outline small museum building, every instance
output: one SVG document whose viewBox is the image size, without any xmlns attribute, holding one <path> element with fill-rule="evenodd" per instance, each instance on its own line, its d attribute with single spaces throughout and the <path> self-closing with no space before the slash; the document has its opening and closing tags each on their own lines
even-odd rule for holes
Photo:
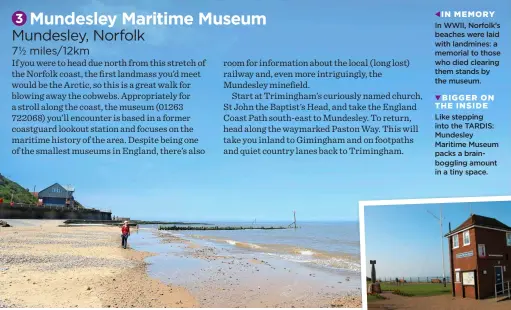
<svg viewBox="0 0 511 310">
<path fill-rule="evenodd" d="M 37 196 L 44 206 L 67 207 L 74 207 L 75 205 L 74 195 L 75 189 L 69 186 L 63 186 L 57 183 L 56 183 L 38 192 Z"/>
<path fill-rule="evenodd" d="M 445 236 L 449 239 L 449 246 L 452 286 L 453 296 L 458 297 L 480 299 L 495 297 L 496 293 L 501 293 L 508 289 L 507 282 L 511 280 L 511 227 L 495 219 L 478 215 L 473 215 Z"/>
</svg>

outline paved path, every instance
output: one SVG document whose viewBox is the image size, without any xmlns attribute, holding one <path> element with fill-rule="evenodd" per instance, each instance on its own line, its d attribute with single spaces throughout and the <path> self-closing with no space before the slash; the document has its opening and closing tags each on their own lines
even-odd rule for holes
<svg viewBox="0 0 511 310">
<path fill-rule="evenodd" d="M 435 310 L 484 310 L 488 309 L 497 310 L 511 309 L 511 302 L 510 300 L 499 302 L 493 299 L 482 300 L 478 300 L 458 298 L 453 298 L 452 295 L 444 295 L 425 297 L 407 297 L 393 294 L 389 292 L 386 292 L 381 295 L 386 297 L 388 299 L 369 302 L 368 307 L 370 309 L 376 309 L 395 310 L 402 309 Z"/>
</svg>

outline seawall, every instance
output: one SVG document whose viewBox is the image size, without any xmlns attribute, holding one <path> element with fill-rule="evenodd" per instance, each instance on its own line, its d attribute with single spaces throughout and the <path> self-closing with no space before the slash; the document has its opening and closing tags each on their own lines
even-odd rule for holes
<svg viewBox="0 0 511 310">
<path fill-rule="evenodd" d="M 107 212 L 89 209 L 75 210 L 66 208 L 48 207 L 44 207 L 32 205 L 16 205 L 11 207 L 7 202 L 3 204 L 0 204 L 0 218 L 3 219 L 71 219 L 94 220 L 111 220 L 111 212 Z"/>
</svg>

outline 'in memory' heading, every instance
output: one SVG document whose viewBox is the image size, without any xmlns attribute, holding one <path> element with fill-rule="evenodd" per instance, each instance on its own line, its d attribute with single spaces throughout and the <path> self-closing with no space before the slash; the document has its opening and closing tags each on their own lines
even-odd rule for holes
<svg viewBox="0 0 511 310">
<path fill-rule="evenodd" d="M 30 13 L 30 25 L 45 25 L 49 26 L 58 25 L 66 25 L 103 26 L 114 27 L 118 21 L 118 15 L 106 15 L 95 12 L 89 15 L 80 15 L 73 12 L 67 15 L 49 15 L 42 13 Z M 120 21 L 124 25 L 136 25 L 140 26 L 149 25 L 171 25 L 181 26 L 192 25 L 196 22 L 194 16 L 190 15 L 172 15 L 165 12 L 154 12 L 148 15 L 122 12 Z M 206 13 L 198 13 L 198 25 L 212 25 L 216 26 L 225 25 L 266 25 L 266 15 L 217 15 L 210 12 Z"/>
</svg>

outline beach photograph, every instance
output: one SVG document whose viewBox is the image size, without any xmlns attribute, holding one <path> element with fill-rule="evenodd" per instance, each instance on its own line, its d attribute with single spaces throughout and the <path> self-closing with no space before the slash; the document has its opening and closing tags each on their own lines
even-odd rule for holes
<svg viewBox="0 0 511 310">
<path fill-rule="evenodd" d="M 357 221 L 301 220 L 299 211 L 289 209 L 289 220 L 268 221 L 255 218 L 245 221 L 208 221 L 203 218 L 199 221 L 163 220 L 159 216 L 154 220 L 134 218 L 124 208 L 100 209 L 88 207 L 78 188 L 57 183 L 31 190 L 2 175 L 0 181 L 0 284 L 0 307 L 104 308 L 195 307 L 231 308 L 297 307 L 314 308 L 325 307 L 358 308 L 362 306 L 361 289 L 359 225 Z"/>
<path fill-rule="evenodd" d="M 390 200 L 378 206 L 378 202 L 361 203 L 361 213 L 364 217 L 360 225 L 365 228 L 362 237 L 365 242 L 364 253 L 365 296 L 368 309 L 461 309 L 465 310 L 492 309 L 509 309 L 511 305 L 511 212 L 511 197 L 497 197 L 482 198 L 438 199 L 411 200 L 394 203 Z"/>
</svg>

